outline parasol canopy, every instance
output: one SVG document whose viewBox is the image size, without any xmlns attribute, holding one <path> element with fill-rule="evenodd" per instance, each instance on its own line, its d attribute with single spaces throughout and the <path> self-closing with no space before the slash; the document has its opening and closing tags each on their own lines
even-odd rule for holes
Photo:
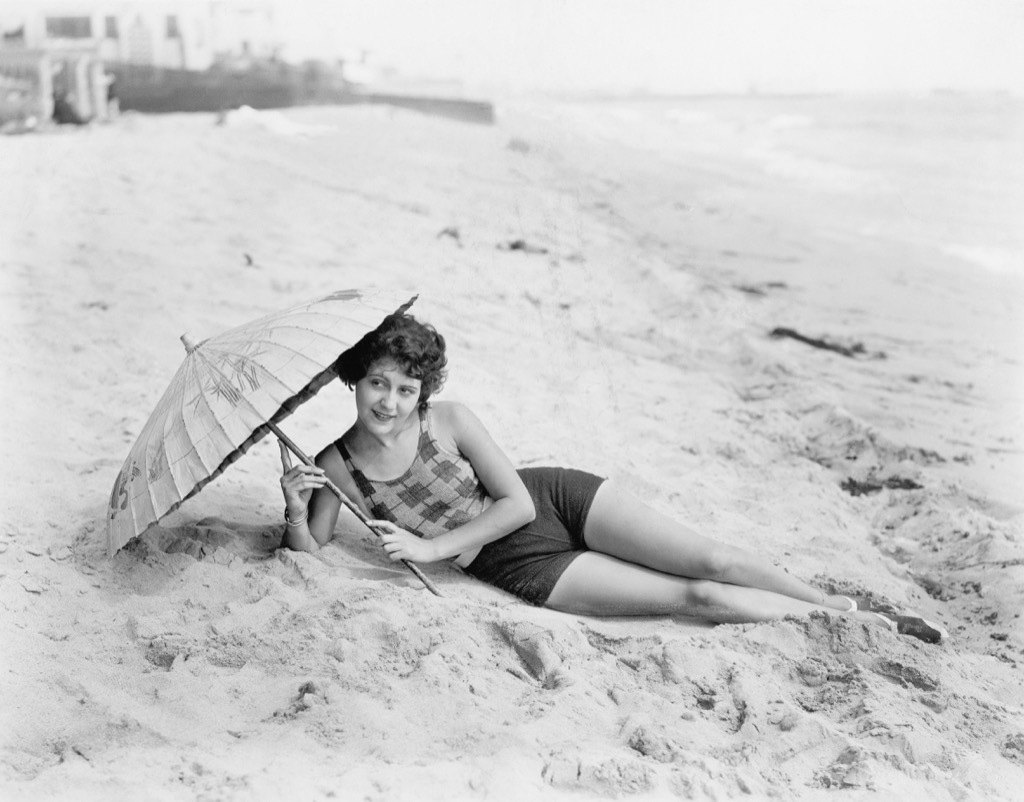
<svg viewBox="0 0 1024 802">
<path fill-rule="evenodd" d="M 107 514 L 107 548 L 110 555 L 203 488 L 270 431 L 280 432 L 276 425 L 336 377 L 335 363 L 339 355 L 382 322 L 387 315 L 408 309 L 416 297 L 384 290 L 345 290 L 271 314 L 197 343 L 188 334 L 181 336 L 188 354 L 135 442 L 114 483 Z"/>
</svg>

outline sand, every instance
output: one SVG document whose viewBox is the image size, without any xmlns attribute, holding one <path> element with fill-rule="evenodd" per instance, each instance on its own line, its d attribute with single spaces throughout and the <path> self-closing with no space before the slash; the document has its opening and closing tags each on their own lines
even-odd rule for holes
<svg viewBox="0 0 1024 802">
<path fill-rule="evenodd" d="M 1024 104 L 1003 95 L 924 97 L 499 103 L 496 126 L 475 126 L 384 108 L 299 109 L 258 115 L 125 116 L 113 125 L 0 139 L 0 273 L 3 283 L 3 525 L 0 534 L 0 798 L 125 800 L 822 798 L 1019 799 L 1024 782 L 1024 541 L 1024 383 L 1022 379 Z M 561 464 L 595 470 L 708 535 L 745 547 L 830 590 L 872 592 L 944 623 L 952 639 L 932 646 L 832 616 L 715 628 L 687 619 L 592 619 L 534 609 L 443 564 L 425 566 L 442 599 L 387 562 L 369 533 L 346 517 L 333 543 L 314 555 L 273 551 L 281 531 L 278 448 L 268 440 L 111 560 L 104 551 L 104 513 L 116 470 L 183 356 L 179 334 L 204 337 L 300 300 L 356 286 L 395 286 L 421 293 L 414 310 L 448 337 L 452 375 L 441 396 L 470 404 L 517 465 Z M 349 425 L 352 396 L 336 382 L 284 425 L 303 448 L 315 452 Z M 769 333 L 780 327 L 853 350 L 853 357 Z"/>
</svg>

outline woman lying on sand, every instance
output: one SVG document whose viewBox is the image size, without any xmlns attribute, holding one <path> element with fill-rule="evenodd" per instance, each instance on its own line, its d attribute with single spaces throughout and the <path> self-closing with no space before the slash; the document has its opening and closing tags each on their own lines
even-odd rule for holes
<svg viewBox="0 0 1024 802">
<path fill-rule="evenodd" d="M 429 402 L 444 382 L 446 361 L 444 337 L 409 314 L 395 314 L 338 358 L 339 377 L 355 392 L 357 421 L 316 458 L 316 467 L 292 464 L 282 450 L 286 529 L 283 546 L 312 552 L 332 539 L 341 504 L 324 486 L 327 477 L 383 531 L 382 544 L 390 559 L 424 563 L 452 559 L 468 573 L 538 606 L 583 615 L 675 615 L 695 617 L 718 623 L 760 622 L 819 611 L 845 615 L 935 643 L 947 635 L 935 624 L 842 595 L 827 595 L 756 555 L 711 540 L 657 512 L 602 478 L 577 470 L 558 468 L 515 468 L 472 411 L 457 402 Z"/>
</svg>

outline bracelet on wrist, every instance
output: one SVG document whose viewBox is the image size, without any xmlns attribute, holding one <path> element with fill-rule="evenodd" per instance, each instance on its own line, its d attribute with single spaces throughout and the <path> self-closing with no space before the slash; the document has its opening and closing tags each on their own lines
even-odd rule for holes
<svg viewBox="0 0 1024 802">
<path fill-rule="evenodd" d="M 296 520 L 290 520 L 287 507 L 285 508 L 284 518 L 287 526 L 297 526 L 303 523 L 307 520 L 309 512 L 307 507 L 301 516 Z"/>
</svg>

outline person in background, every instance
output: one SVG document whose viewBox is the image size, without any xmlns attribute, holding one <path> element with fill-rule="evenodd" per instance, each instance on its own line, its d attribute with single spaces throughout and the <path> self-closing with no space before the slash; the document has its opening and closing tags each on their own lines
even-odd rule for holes
<svg viewBox="0 0 1024 802">
<path fill-rule="evenodd" d="M 74 94 L 65 92 L 55 92 L 53 98 L 54 105 L 53 116 L 53 120 L 60 125 L 75 125 L 80 126 L 88 124 L 88 120 L 81 116 L 74 105 Z"/>
</svg>

